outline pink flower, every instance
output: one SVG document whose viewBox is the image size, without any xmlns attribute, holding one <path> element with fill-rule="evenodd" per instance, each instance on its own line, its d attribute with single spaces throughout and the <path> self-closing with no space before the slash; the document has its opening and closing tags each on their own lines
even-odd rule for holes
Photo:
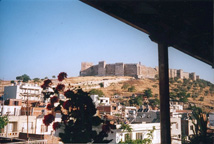
<svg viewBox="0 0 214 144">
<path fill-rule="evenodd" d="M 53 104 L 59 101 L 59 98 L 57 96 L 53 96 L 53 98 L 52 96 L 50 100 L 51 104 Z"/>
<path fill-rule="evenodd" d="M 66 77 L 67 79 L 67 73 L 63 72 L 61 72 L 58 76 L 58 80 L 61 81 L 65 79 Z"/>
<path fill-rule="evenodd" d="M 73 96 L 74 96 L 75 93 L 71 90 L 68 90 L 64 92 L 65 97 L 70 98 Z"/>
<path fill-rule="evenodd" d="M 41 85 L 41 88 L 45 89 L 49 87 L 50 87 L 50 86 L 52 83 L 53 82 L 49 79 L 48 79 L 44 81 L 43 85 Z"/>
<path fill-rule="evenodd" d="M 60 123 L 58 122 L 54 122 L 53 125 L 53 129 L 55 130 L 59 128 L 60 128 Z"/>
<path fill-rule="evenodd" d="M 110 129 L 109 125 L 105 124 L 103 124 L 102 128 L 102 132 L 103 130 L 104 132 L 109 133 L 111 129 Z"/>
<path fill-rule="evenodd" d="M 47 126 L 54 121 L 55 117 L 51 114 L 47 114 L 49 115 L 45 115 L 43 121 L 43 123 Z"/>
<path fill-rule="evenodd" d="M 69 109 L 69 108 L 72 104 L 71 100 L 68 100 L 63 103 L 63 108 L 67 110 Z"/>
<path fill-rule="evenodd" d="M 69 116 L 67 115 L 62 115 L 62 119 L 61 117 L 62 121 L 64 121 L 64 123 L 68 123 L 67 122 L 69 118 Z"/>
<path fill-rule="evenodd" d="M 46 107 L 47 110 L 51 110 L 54 106 L 55 105 L 50 104 L 49 103 Z"/>
<path fill-rule="evenodd" d="M 58 84 L 56 88 L 57 91 L 64 91 L 65 87 L 65 85 L 63 84 Z"/>
</svg>

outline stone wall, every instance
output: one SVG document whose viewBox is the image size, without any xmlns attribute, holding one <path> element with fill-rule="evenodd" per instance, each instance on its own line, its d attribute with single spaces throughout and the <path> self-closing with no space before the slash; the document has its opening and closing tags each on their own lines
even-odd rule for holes
<svg viewBox="0 0 214 144">
<path fill-rule="evenodd" d="M 183 70 L 179 69 L 178 71 L 177 69 L 177 77 L 181 79 L 183 79 Z"/>
<path fill-rule="evenodd" d="M 137 64 L 124 64 L 124 76 L 131 76 L 136 77 L 137 75 Z"/>
<path fill-rule="evenodd" d="M 80 71 L 80 76 L 93 76 L 98 75 L 98 65 L 96 65 L 89 67 L 89 68 L 82 71 Z"/>
<path fill-rule="evenodd" d="M 141 63 L 137 64 L 126 64 L 120 63 L 110 64 L 106 64 L 106 62 L 104 61 L 100 61 L 98 65 L 92 65 L 92 63 L 84 62 L 81 65 L 80 77 L 81 76 L 132 76 L 138 78 L 155 78 L 155 74 L 156 76 L 158 73 L 158 67 L 153 68 L 144 66 L 145 65 L 141 65 Z M 173 78 L 177 77 L 181 79 L 185 78 L 194 80 L 199 79 L 199 76 L 195 76 L 197 75 L 193 72 L 194 73 L 183 72 L 183 70 L 182 69 L 176 70 L 178 69 L 169 69 L 169 78 Z"/>
<path fill-rule="evenodd" d="M 106 75 L 109 76 L 114 76 L 115 74 L 115 64 L 107 64 L 106 67 Z"/>
<path fill-rule="evenodd" d="M 139 72 L 139 76 L 137 77 L 142 78 L 155 78 L 155 75 L 159 73 L 158 72 L 155 68 L 148 67 L 141 65 L 139 67 L 140 71 Z"/>
<path fill-rule="evenodd" d="M 122 63 L 116 63 L 115 66 L 115 75 L 118 76 L 124 76 L 124 64 Z"/>
<path fill-rule="evenodd" d="M 83 71 L 93 66 L 93 63 L 87 62 L 82 62 L 81 65 L 81 71 Z"/>
<path fill-rule="evenodd" d="M 169 69 L 169 76 L 170 78 L 174 78 L 177 77 L 177 70 L 175 69 Z"/>
<path fill-rule="evenodd" d="M 193 80 L 196 80 L 196 76 L 194 72 L 189 74 L 189 78 Z"/>
<path fill-rule="evenodd" d="M 186 78 L 184 79 L 189 79 L 189 73 L 187 72 L 183 72 L 183 78 L 182 79 L 183 79 Z"/>
<path fill-rule="evenodd" d="M 200 79 L 200 78 L 197 74 L 196 79 Z"/>
</svg>

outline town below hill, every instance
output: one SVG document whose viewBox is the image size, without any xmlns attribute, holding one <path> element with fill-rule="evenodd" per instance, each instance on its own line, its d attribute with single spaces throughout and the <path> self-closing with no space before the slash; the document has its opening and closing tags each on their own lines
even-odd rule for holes
<svg viewBox="0 0 214 144">
<path fill-rule="evenodd" d="M 58 79 L 50 79 L 46 78 L 42 80 L 37 78 L 32 80 L 26 80 L 21 76 L 22 81 L 1 81 L 0 113 L 0 119 L 5 119 L 2 128 L 2 133 L 0 133 L 5 139 L 0 141 L 5 142 L 19 136 L 19 140 L 28 140 L 29 136 L 32 143 L 42 142 L 45 143 L 59 143 L 60 138 L 64 142 L 83 142 L 79 138 L 84 134 L 75 131 L 81 128 L 87 129 L 89 124 L 93 125 L 96 130 L 96 134 L 105 132 L 110 134 L 104 136 L 109 140 L 112 139 L 112 143 L 147 143 L 149 141 L 155 144 L 160 143 L 160 110 L 159 87 L 159 77 L 138 79 L 134 77 L 122 76 L 94 76 L 74 77 L 66 78 L 67 74 L 63 72 L 59 74 Z M 200 125 L 210 129 L 210 133 L 214 133 L 214 85 L 207 81 L 199 79 L 195 80 L 191 79 L 181 79 L 177 78 L 169 78 L 170 88 L 170 110 L 171 132 L 172 143 L 176 143 L 181 144 L 181 141 L 194 141 L 194 137 L 188 137 L 194 135 L 193 131 L 195 126 L 192 120 L 193 118 L 202 123 L 209 122 L 209 125 Z M 209 121 L 205 118 L 201 122 L 202 111 L 209 115 Z M 67 134 L 74 137 L 69 141 L 67 141 Z M 70 126 L 79 128 L 72 130 L 77 133 L 69 132 L 73 129 Z M 185 129 L 191 129 L 187 132 L 184 132 Z M 154 138 L 148 136 L 154 134 Z M 75 123 L 72 119 L 75 118 Z M 201 131 L 205 128 L 200 128 Z M 206 137 L 206 134 L 201 137 Z M 90 132 L 90 129 L 86 131 Z M 77 136 L 78 140 L 75 139 Z"/>
<path fill-rule="evenodd" d="M 74 87 L 80 87 L 84 90 L 90 92 L 93 88 L 102 91 L 104 97 L 109 97 L 113 101 L 118 102 L 124 105 L 131 105 L 135 106 L 139 105 L 139 102 L 136 102 L 136 99 L 143 98 L 144 93 L 149 91 L 150 95 L 148 98 L 151 102 L 159 102 L 159 82 L 158 78 L 159 77 L 155 78 L 135 79 L 134 77 L 124 76 L 101 76 L 103 77 L 95 76 L 87 76 L 83 77 L 71 77 L 62 82 L 67 87 L 71 86 Z M 204 80 L 200 79 L 196 80 L 187 79 L 169 78 L 170 88 L 170 99 L 173 101 L 177 101 L 186 103 L 195 104 L 200 107 L 204 108 L 204 110 L 209 111 L 214 111 L 214 84 Z M 4 87 L 12 85 L 11 81 L 0 81 L 0 96 L 4 95 Z M 41 85 L 44 80 L 31 80 L 27 82 L 30 84 Z M 57 85 L 58 81 L 57 79 L 52 79 L 53 85 Z M 17 83 L 19 82 L 14 81 Z"/>
</svg>

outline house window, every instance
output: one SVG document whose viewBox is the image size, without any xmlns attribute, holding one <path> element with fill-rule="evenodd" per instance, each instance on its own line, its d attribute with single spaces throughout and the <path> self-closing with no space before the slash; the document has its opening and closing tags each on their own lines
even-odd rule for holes
<svg viewBox="0 0 214 144">
<path fill-rule="evenodd" d="M 133 139 L 132 138 L 132 134 L 131 133 L 127 133 L 126 135 L 125 133 L 125 141 Z"/>
<path fill-rule="evenodd" d="M 104 100 L 101 100 L 101 104 L 103 101 Z"/>
<path fill-rule="evenodd" d="M 181 138 L 181 135 L 179 133 L 178 138 Z"/>
<path fill-rule="evenodd" d="M 13 104 L 17 106 L 18 105 L 18 101 L 13 101 Z"/>
<path fill-rule="evenodd" d="M 142 140 L 142 133 L 136 133 L 136 140 Z"/>
</svg>

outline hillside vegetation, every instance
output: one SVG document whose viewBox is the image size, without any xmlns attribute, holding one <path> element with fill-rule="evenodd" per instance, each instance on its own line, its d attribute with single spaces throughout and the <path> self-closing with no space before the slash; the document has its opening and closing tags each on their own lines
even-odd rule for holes
<svg viewBox="0 0 214 144">
<path fill-rule="evenodd" d="M 105 87 L 98 88 L 103 91 L 103 92 L 106 97 L 110 97 L 112 101 L 119 102 L 124 104 L 129 105 L 131 100 L 135 97 L 140 95 L 142 97 L 137 97 L 139 98 L 143 98 L 143 96 L 146 96 L 144 91 L 151 90 L 151 96 L 149 96 L 150 101 L 151 100 L 155 100 L 159 99 L 159 80 L 157 79 L 134 79 L 130 77 L 96 77 L 90 76 L 92 77 L 73 77 L 66 79 L 67 80 L 62 82 L 67 85 L 72 84 L 79 84 L 77 85 L 84 88 L 88 84 L 83 82 L 91 81 L 95 81 L 110 80 L 118 78 L 124 78 L 129 79 L 129 80 L 116 83 L 111 83 L 109 87 L 103 88 Z M 207 81 L 200 79 L 195 81 L 188 79 L 169 78 L 170 88 L 170 96 L 171 100 L 173 100 L 183 102 L 190 102 L 210 107 L 214 107 L 214 85 L 211 83 Z M 3 92 L 3 87 L 9 85 L 11 85 L 10 81 L 1 81 L 0 86 L 1 86 L 0 93 L 2 96 Z M 43 81 L 41 80 L 36 82 L 32 80 L 28 82 L 32 84 L 35 83 L 41 85 Z M 55 85 L 57 81 L 56 79 L 52 79 L 52 80 Z M 86 89 L 86 91 L 90 91 L 92 89 Z M 117 96 L 117 98 L 114 97 Z M 82 85 L 80 84 L 83 83 Z"/>
<path fill-rule="evenodd" d="M 187 103 L 188 102 L 210 107 L 210 108 L 214 107 L 214 85 L 211 83 L 207 81 L 200 79 L 195 81 L 188 79 L 183 79 L 171 78 L 169 79 L 170 87 L 170 99 L 176 101 Z M 124 82 L 122 82 L 114 84 L 106 88 L 100 88 L 104 93 L 106 97 L 111 97 L 115 95 L 119 95 L 120 97 L 119 98 L 121 102 L 125 102 L 126 105 L 131 104 L 127 102 L 133 98 L 133 94 L 138 95 L 145 96 L 145 91 L 149 89 L 151 89 L 151 91 L 152 97 L 148 98 L 155 100 L 155 99 L 159 99 L 159 80 L 155 79 L 135 79 Z"/>
</svg>

